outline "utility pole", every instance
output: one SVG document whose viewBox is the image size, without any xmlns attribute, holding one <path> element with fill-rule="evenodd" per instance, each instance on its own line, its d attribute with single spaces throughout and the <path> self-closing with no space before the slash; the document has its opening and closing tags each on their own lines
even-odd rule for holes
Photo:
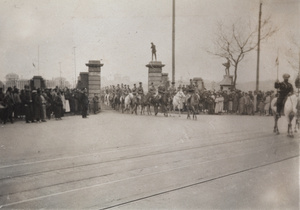
<svg viewBox="0 0 300 210">
<path fill-rule="evenodd" d="M 173 0 L 172 11 L 172 82 L 175 82 L 175 0 Z"/>
<path fill-rule="evenodd" d="M 61 70 L 61 62 L 59 62 L 60 72 L 60 85 L 62 88 L 62 83 Z"/>
<path fill-rule="evenodd" d="M 39 75 L 39 44 L 38 46 L 38 77 Z"/>
<path fill-rule="evenodd" d="M 76 88 L 76 50 L 75 52 L 76 48 L 77 47 L 73 47 L 74 51 L 74 66 L 75 70 L 74 81 L 74 88 Z"/>
<path fill-rule="evenodd" d="M 260 2 L 259 16 L 259 20 L 258 35 L 258 42 L 257 57 L 257 65 L 256 80 L 256 91 L 260 90 L 259 89 L 259 67 L 260 51 L 260 39 L 261 23 L 262 7 L 262 3 Z"/>
</svg>

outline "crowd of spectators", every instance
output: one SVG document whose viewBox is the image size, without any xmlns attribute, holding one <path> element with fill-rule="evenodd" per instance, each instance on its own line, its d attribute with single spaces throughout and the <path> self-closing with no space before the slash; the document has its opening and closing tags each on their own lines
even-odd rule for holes
<svg viewBox="0 0 300 210">
<path fill-rule="evenodd" d="M 79 115 L 81 114 L 86 117 L 89 105 L 89 101 L 86 93 L 86 89 L 81 90 L 77 89 L 59 88 L 57 87 L 53 89 L 30 89 L 29 86 L 25 85 L 24 89 L 20 90 L 15 87 L 8 87 L 4 93 L 2 88 L 0 88 L 0 122 L 5 125 L 8 121 L 12 123 L 16 120 L 24 120 L 28 123 L 37 122 L 35 123 L 45 122 L 51 119 L 61 120 L 65 114 L 72 115 Z M 93 101 L 98 100 L 98 99 L 95 95 Z M 94 113 L 96 111 L 94 107 Z"/>
<path fill-rule="evenodd" d="M 200 101 L 202 101 L 203 107 L 202 106 L 203 111 L 212 114 L 219 114 L 226 113 L 230 114 L 249 115 L 253 115 L 258 114 L 262 116 L 267 116 L 272 115 L 271 104 L 272 99 L 277 96 L 273 90 L 269 91 L 248 91 L 234 90 L 228 91 L 230 90 L 220 91 L 209 91 L 203 90 L 205 91 L 200 91 Z M 213 100 L 208 100 L 209 97 Z M 211 104 L 206 102 L 211 101 Z"/>
</svg>

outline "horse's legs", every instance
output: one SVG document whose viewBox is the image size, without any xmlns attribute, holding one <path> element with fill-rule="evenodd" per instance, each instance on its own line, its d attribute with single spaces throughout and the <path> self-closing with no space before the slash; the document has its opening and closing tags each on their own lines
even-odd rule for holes
<svg viewBox="0 0 300 210">
<path fill-rule="evenodd" d="M 187 108 L 187 119 L 190 119 L 190 110 L 191 109 Z"/>
<path fill-rule="evenodd" d="M 280 134 L 279 131 L 278 126 L 278 122 L 279 116 L 275 116 L 275 121 L 274 130 L 274 134 L 275 132 L 277 136 L 278 135 Z"/>
<path fill-rule="evenodd" d="M 292 137 L 292 131 L 291 126 L 292 126 L 290 122 L 288 124 L 288 128 L 287 135 L 288 137 Z"/>
<path fill-rule="evenodd" d="M 197 109 L 195 109 L 194 105 L 193 107 L 193 119 L 197 120 Z"/>
<path fill-rule="evenodd" d="M 294 132 L 297 133 L 297 127 L 299 126 L 299 122 L 297 118 L 296 117 L 295 123 Z"/>
</svg>

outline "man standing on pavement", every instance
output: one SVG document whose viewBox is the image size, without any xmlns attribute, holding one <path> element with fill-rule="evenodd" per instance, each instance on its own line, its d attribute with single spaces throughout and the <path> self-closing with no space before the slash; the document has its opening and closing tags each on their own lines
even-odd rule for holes
<svg viewBox="0 0 300 210">
<path fill-rule="evenodd" d="M 88 89 L 84 88 L 81 99 L 82 107 L 82 118 L 87 118 L 87 113 L 89 102 L 88 96 L 87 94 L 87 90 Z"/>
<path fill-rule="evenodd" d="M 25 107 L 25 117 L 26 123 L 29 123 L 34 121 L 33 118 L 33 103 L 31 91 L 28 85 L 25 85 L 25 103 L 24 101 Z"/>
<path fill-rule="evenodd" d="M 289 83 L 288 80 L 290 77 L 290 75 L 288 74 L 284 74 L 283 77 L 284 81 L 282 82 L 278 82 L 280 81 L 276 80 L 275 85 L 274 85 L 277 90 L 278 88 L 279 97 L 278 95 L 277 104 L 277 110 L 276 117 L 280 117 L 281 116 L 281 112 L 284 106 L 284 102 L 287 96 L 291 95 L 293 92 L 293 88 L 292 84 Z"/>
</svg>

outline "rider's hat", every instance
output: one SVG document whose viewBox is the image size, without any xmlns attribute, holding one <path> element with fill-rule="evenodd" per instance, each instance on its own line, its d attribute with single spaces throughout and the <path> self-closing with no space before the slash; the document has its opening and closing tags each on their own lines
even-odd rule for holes
<svg viewBox="0 0 300 210">
<path fill-rule="evenodd" d="M 283 73 L 283 78 L 286 79 L 290 78 L 290 75 L 286 73 L 284 75 Z"/>
<path fill-rule="evenodd" d="M 170 83 L 173 84 L 175 84 L 175 82 Z"/>
<path fill-rule="evenodd" d="M 142 82 L 139 82 L 139 84 L 142 84 Z"/>
</svg>

